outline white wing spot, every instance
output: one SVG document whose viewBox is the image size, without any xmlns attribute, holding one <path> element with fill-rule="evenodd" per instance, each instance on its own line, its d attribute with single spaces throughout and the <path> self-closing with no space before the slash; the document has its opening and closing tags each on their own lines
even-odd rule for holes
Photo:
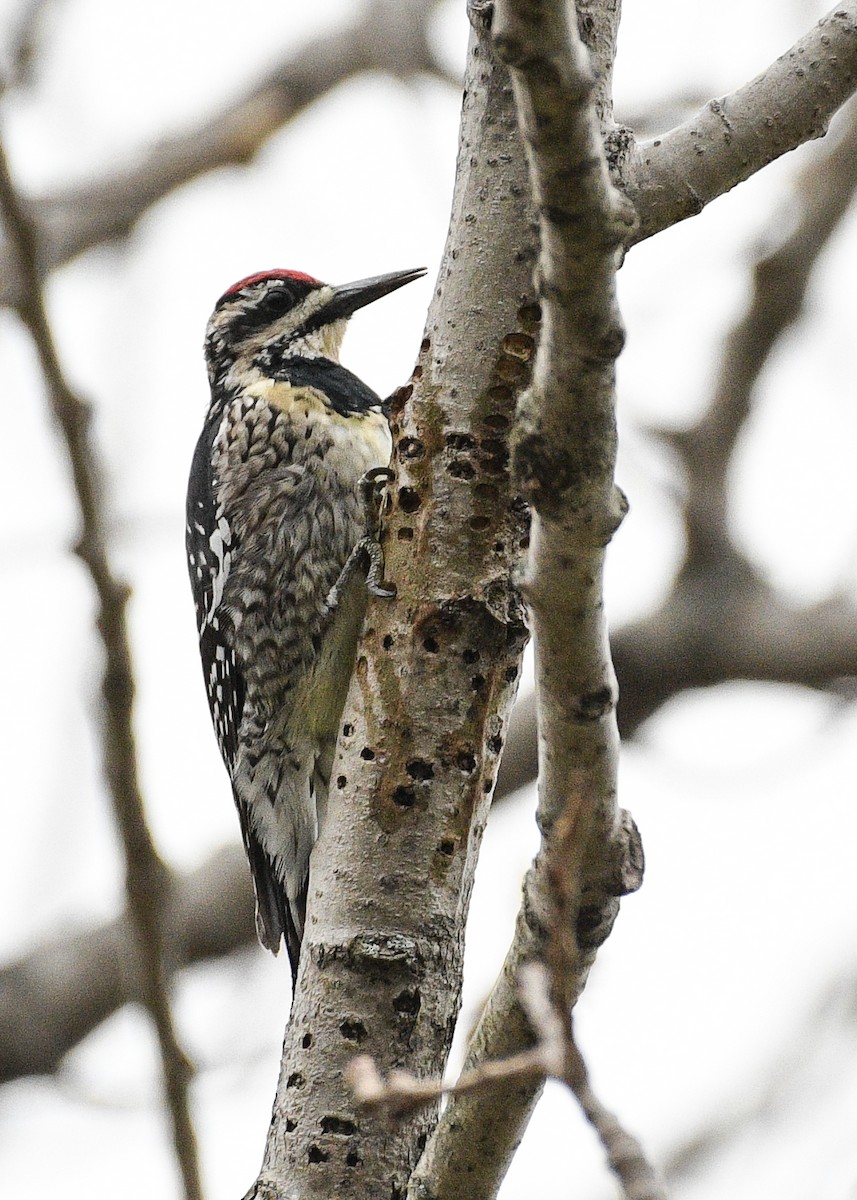
<svg viewBox="0 0 857 1200">
<path fill-rule="evenodd" d="M 223 589 L 231 567 L 231 554 L 228 548 L 231 544 L 231 531 L 227 520 L 221 516 L 215 529 L 208 539 L 210 548 L 216 560 L 212 582 L 212 596 L 207 615 L 207 620 L 211 621 L 222 599 Z"/>
</svg>

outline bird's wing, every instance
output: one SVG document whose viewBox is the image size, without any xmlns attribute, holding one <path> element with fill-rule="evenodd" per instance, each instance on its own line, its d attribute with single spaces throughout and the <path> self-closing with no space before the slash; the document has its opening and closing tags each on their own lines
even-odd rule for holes
<svg viewBox="0 0 857 1200">
<path fill-rule="evenodd" d="M 202 666 L 212 722 L 223 760 L 232 779 L 238 754 L 238 735 L 245 702 L 245 682 L 220 605 L 235 549 L 234 536 L 214 494 L 211 462 L 214 437 L 217 433 L 217 423 L 210 419 L 204 428 L 194 454 L 187 496 L 186 546 L 191 586 L 195 604 Z M 257 906 L 257 930 L 261 943 L 276 954 L 285 935 L 294 971 L 299 943 L 281 882 L 269 857 L 251 826 L 247 807 L 233 788 L 243 839 L 254 884 Z"/>
<path fill-rule="evenodd" d="M 215 422 L 208 420 L 196 446 L 191 472 L 187 497 L 186 545 L 191 586 L 194 598 L 204 678 L 211 716 L 221 753 L 228 770 L 232 773 L 238 749 L 238 731 L 244 706 L 245 690 L 244 681 L 220 607 L 223 591 L 235 549 L 232 533 L 214 494 L 211 463 L 213 439 L 217 431 Z"/>
</svg>

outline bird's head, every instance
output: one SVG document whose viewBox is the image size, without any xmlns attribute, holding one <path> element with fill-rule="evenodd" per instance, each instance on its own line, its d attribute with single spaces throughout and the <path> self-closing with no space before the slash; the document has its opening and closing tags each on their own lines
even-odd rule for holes
<svg viewBox="0 0 857 1200">
<path fill-rule="evenodd" d="M 390 273 L 339 286 L 328 285 L 305 273 L 282 269 L 259 272 L 244 278 L 227 290 L 218 301 L 206 328 L 205 353 L 211 382 L 257 367 L 265 367 L 265 355 L 323 357 L 337 361 L 347 320 L 355 311 L 425 274 L 424 268 Z"/>
</svg>

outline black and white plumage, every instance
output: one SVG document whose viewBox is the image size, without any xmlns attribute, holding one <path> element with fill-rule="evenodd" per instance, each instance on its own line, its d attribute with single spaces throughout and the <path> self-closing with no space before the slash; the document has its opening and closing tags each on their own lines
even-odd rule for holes
<svg viewBox="0 0 857 1200">
<path fill-rule="evenodd" d="M 205 683 L 215 732 L 232 784 L 257 899 L 257 929 L 261 943 L 276 953 L 284 936 L 295 975 L 304 923 L 310 854 L 324 813 L 336 739 L 365 607 L 366 573 L 354 570 L 358 550 L 373 548 L 367 499 L 374 495 L 373 481 L 390 464 L 391 438 L 383 403 L 375 393 L 337 361 L 347 319 L 355 310 L 425 273 L 418 269 L 333 288 L 299 272 L 272 271 L 250 276 L 229 289 L 218 302 L 207 326 L 205 348 L 212 400 L 193 459 L 187 499 L 187 550 Z"/>
</svg>

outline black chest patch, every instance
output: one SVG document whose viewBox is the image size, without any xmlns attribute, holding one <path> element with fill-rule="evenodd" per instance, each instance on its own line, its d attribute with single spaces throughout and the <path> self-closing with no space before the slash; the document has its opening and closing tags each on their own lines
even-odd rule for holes
<svg viewBox="0 0 857 1200">
<path fill-rule="evenodd" d="M 287 382 L 296 387 L 308 387 L 316 389 L 325 395 L 334 411 L 343 416 L 365 412 L 372 408 L 385 408 L 381 398 L 355 375 L 342 365 L 325 358 L 289 357 L 268 352 L 257 360 L 257 364 L 268 378 Z"/>
</svg>

